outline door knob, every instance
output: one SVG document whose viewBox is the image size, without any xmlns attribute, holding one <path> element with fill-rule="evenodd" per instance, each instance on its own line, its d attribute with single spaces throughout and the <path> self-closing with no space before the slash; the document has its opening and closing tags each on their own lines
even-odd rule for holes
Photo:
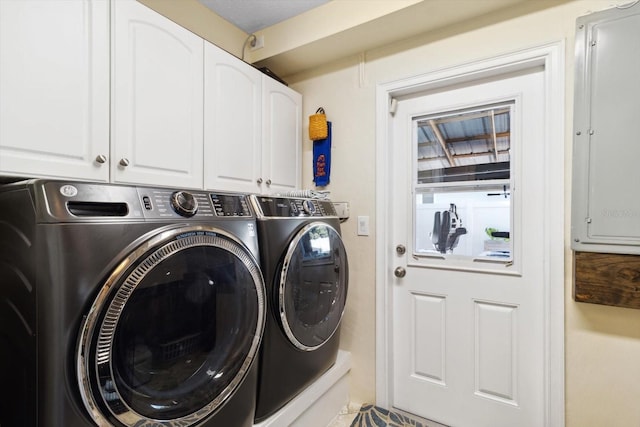
<svg viewBox="0 0 640 427">
<path fill-rule="evenodd" d="M 399 278 L 401 278 L 405 277 L 406 273 L 406 272 L 405 268 L 401 267 L 397 267 L 394 271 L 394 275 Z"/>
<path fill-rule="evenodd" d="M 397 244 L 396 250 L 397 254 L 402 255 L 406 253 L 406 247 L 404 245 L 400 244 L 398 246 Z"/>
</svg>

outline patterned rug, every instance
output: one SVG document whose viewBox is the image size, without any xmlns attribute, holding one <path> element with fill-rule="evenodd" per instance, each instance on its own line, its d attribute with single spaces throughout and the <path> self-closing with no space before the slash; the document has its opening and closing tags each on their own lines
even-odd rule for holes
<svg viewBox="0 0 640 427">
<path fill-rule="evenodd" d="M 385 409 L 377 406 L 365 404 L 361 408 L 358 414 L 351 424 L 351 427 L 427 427 L 421 423 L 404 415 L 391 411 Z"/>
</svg>

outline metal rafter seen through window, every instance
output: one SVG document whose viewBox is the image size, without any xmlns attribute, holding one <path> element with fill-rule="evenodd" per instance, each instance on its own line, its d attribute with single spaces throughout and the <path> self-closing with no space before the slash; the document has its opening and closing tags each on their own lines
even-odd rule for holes
<svg viewBox="0 0 640 427">
<path fill-rule="evenodd" d="M 446 158 L 448 165 L 444 164 L 438 167 L 450 167 L 463 166 L 455 160 L 474 158 L 478 159 L 473 163 L 479 164 L 500 162 L 500 156 L 509 155 L 510 143 L 510 127 L 509 118 L 511 109 L 507 106 L 475 112 L 426 119 L 418 122 L 418 126 L 421 137 L 418 146 L 432 146 L 432 151 L 418 155 L 418 161 L 431 161 Z M 461 143 L 467 143 L 466 147 Z M 431 169 L 436 166 L 426 168 Z M 497 122 L 501 123 L 500 127 Z"/>
</svg>

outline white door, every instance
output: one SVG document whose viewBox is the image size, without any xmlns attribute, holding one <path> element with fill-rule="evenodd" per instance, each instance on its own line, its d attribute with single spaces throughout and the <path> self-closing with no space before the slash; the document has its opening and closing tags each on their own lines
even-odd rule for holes
<svg viewBox="0 0 640 427">
<path fill-rule="evenodd" d="M 109 177 L 108 157 L 109 153 L 109 11 L 107 2 L 89 0 L 67 1 L 0 1 L 0 174 L 23 176 L 50 176 L 107 181 Z"/>
<path fill-rule="evenodd" d="M 203 164 L 202 160 L 203 138 L 203 39 L 138 2 L 133 0 L 119 0 L 112 2 L 113 51 L 112 126 L 112 181 L 120 183 L 136 183 L 182 187 L 202 188 L 203 183 Z"/>
<path fill-rule="evenodd" d="M 204 165 L 204 181 L 205 189 L 229 190 L 255 193 L 261 190 L 261 152 L 262 130 L 261 126 L 262 94 L 262 74 L 259 70 L 224 51 L 211 43 L 205 42 L 205 80 Z"/>
<path fill-rule="evenodd" d="M 298 93 L 267 76 L 263 76 L 263 130 L 262 193 L 269 193 L 285 192 L 299 189 L 301 184 L 300 162 L 301 154 L 301 140 L 302 136 L 301 125 L 302 118 L 301 114 L 302 96 Z"/>
<path fill-rule="evenodd" d="M 544 425 L 545 399 L 544 274 L 545 264 L 544 235 L 541 225 L 546 209 L 544 194 L 545 172 L 544 71 L 540 68 L 462 84 L 400 100 L 393 120 L 392 201 L 392 244 L 404 247 L 389 254 L 389 265 L 398 269 L 392 282 L 393 314 L 392 322 L 393 356 L 392 406 L 455 427 L 535 427 Z"/>
</svg>

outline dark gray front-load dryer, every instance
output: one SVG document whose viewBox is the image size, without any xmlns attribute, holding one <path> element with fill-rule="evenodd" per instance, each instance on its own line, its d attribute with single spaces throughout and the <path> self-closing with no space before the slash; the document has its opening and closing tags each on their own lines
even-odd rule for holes
<svg viewBox="0 0 640 427">
<path fill-rule="evenodd" d="M 252 426 L 255 405 L 257 357 L 265 316 L 264 285 L 259 265 L 255 218 L 247 196 L 89 183 L 34 180 L 0 187 L 0 382 L 4 391 L 0 406 L 0 426 L 78 427 L 83 426 Z"/>
<path fill-rule="evenodd" d="M 340 235 L 340 223 L 331 202 L 323 200 L 262 196 L 251 196 L 258 218 L 258 233 L 262 266 L 267 292 L 267 318 L 260 356 L 256 421 L 262 421 L 276 412 L 319 377 L 335 363 L 338 351 L 340 325 L 346 302 L 348 282 L 348 268 L 346 251 Z"/>
</svg>

